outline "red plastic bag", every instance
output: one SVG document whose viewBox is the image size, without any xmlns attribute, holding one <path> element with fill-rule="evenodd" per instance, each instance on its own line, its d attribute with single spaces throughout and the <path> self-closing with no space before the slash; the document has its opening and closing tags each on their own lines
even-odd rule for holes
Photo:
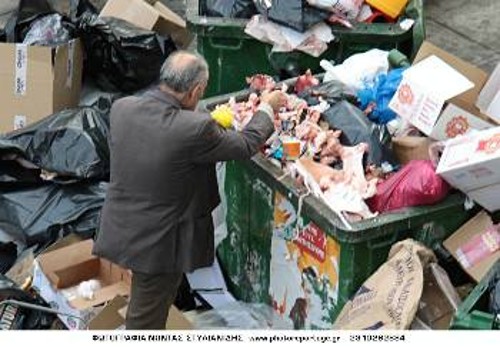
<svg viewBox="0 0 500 347">
<path fill-rule="evenodd" d="M 437 203 L 445 198 L 450 190 L 450 186 L 436 173 L 433 163 L 429 160 L 412 160 L 398 172 L 377 186 L 377 194 L 367 202 L 371 210 L 382 213 L 408 207 L 426 205 L 431 205 Z"/>
</svg>

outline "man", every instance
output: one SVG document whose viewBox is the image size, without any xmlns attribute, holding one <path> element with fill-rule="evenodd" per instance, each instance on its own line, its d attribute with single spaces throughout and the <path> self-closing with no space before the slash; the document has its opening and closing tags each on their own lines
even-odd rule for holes
<svg viewBox="0 0 500 347">
<path fill-rule="evenodd" d="M 111 111 L 111 179 L 102 214 L 102 219 L 93 252 L 132 271 L 131 296 L 126 319 L 126 329 L 164 329 L 169 309 L 175 298 L 183 273 L 211 265 L 214 259 L 214 239 L 211 212 L 220 203 L 214 164 L 219 161 L 247 159 L 254 155 L 274 130 L 273 123 L 274 112 L 282 106 L 284 95 L 277 91 L 263 96 L 258 111 L 248 125 L 240 132 L 222 129 L 208 114 L 193 111 L 202 96 L 208 80 L 208 66 L 202 57 L 183 51 L 171 54 L 162 67 L 159 87 L 141 97 L 131 96 L 115 102 Z"/>
</svg>

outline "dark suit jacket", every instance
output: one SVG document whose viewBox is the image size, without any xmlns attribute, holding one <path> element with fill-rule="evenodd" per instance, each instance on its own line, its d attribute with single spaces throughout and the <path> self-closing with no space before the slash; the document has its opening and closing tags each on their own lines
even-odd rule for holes
<svg viewBox="0 0 500 347">
<path fill-rule="evenodd" d="M 115 102 L 111 111 L 111 179 L 101 217 L 101 223 L 94 248 L 94 253 L 133 271 L 152 274 L 171 272 L 184 272 L 211 265 L 214 259 L 214 239 L 211 212 L 220 202 L 214 164 L 219 161 L 250 159 L 273 131 L 273 122 L 267 114 L 259 111 L 242 132 L 222 129 L 208 114 L 183 110 L 175 99 L 156 89 L 140 97 L 127 97 Z"/>
</svg>

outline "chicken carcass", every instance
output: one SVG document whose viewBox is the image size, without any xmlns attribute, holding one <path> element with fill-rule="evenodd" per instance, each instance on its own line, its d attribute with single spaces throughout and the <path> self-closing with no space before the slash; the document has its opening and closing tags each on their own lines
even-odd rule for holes
<svg viewBox="0 0 500 347">
<path fill-rule="evenodd" d="M 276 85 L 276 83 L 272 77 L 264 74 L 256 74 L 256 75 L 249 77 L 246 78 L 246 81 L 250 88 L 254 90 L 259 92 L 266 91 L 270 91 L 275 89 Z"/>
<path fill-rule="evenodd" d="M 355 187 L 351 185 L 352 177 L 348 176 L 353 174 L 342 170 L 336 170 L 324 164 L 314 162 L 313 160 L 302 158 L 297 163 L 297 172 L 304 176 L 308 176 L 317 184 L 313 187 L 310 187 L 313 193 L 317 196 L 323 199 L 325 203 L 335 211 L 339 213 L 346 212 L 352 215 L 357 215 L 364 219 L 373 217 L 377 214 L 373 214 L 365 202 L 361 192 Z M 303 177 L 304 181 L 308 182 L 308 177 Z"/>
<path fill-rule="evenodd" d="M 295 93 L 299 94 L 306 89 L 310 87 L 315 86 L 319 84 L 319 80 L 315 77 L 313 75 L 310 69 L 308 69 L 305 73 L 305 74 L 298 77 L 295 84 L 294 89 Z"/>
</svg>

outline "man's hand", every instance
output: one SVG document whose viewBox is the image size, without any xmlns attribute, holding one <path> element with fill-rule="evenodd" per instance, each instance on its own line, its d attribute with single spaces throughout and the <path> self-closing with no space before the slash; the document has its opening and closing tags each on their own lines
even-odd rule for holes
<svg viewBox="0 0 500 347">
<path fill-rule="evenodd" d="M 279 91 L 275 91 L 271 92 L 263 92 L 261 97 L 261 101 L 268 104 L 273 110 L 276 113 L 285 105 L 287 100 L 287 96 L 283 92 Z"/>
</svg>

